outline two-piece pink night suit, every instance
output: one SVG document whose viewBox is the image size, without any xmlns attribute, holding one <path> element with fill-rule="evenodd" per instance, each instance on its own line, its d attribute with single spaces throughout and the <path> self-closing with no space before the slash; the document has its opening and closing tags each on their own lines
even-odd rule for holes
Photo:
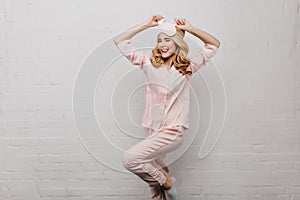
<svg viewBox="0 0 300 200">
<path fill-rule="evenodd" d="M 141 125 L 145 127 L 147 131 L 147 137 L 143 140 L 129 149 L 123 156 L 123 163 L 124 167 L 135 174 L 148 183 L 151 188 L 152 199 L 157 199 L 167 198 L 160 186 L 164 184 L 168 175 L 168 169 L 163 160 L 166 154 L 179 148 L 183 141 L 183 132 L 189 128 L 188 119 L 189 121 L 190 85 L 190 78 L 193 76 L 183 75 L 173 65 L 169 70 L 167 66 L 155 67 L 151 64 L 150 57 L 146 52 L 137 49 L 131 45 L 131 40 L 124 40 L 117 45 L 122 54 L 134 65 L 137 65 L 144 72 L 145 82 L 145 88 L 144 93 L 145 97 L 144 108 L 144 112 Z M 200 67 L 205 65 L 209 61 L 211 57 L 215 55 L 218 49 L 215 45 L 205 44 L 203 48 L 194 56 L 190 58 L 190 64 L 187 70 L 195 73 Z"/>
</svg>

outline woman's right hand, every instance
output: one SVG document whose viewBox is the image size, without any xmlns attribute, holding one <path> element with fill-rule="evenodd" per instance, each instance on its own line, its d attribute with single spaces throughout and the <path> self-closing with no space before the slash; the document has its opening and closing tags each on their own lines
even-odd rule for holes
<svg viewBox="0 0 300 200">
<path fill-rule="evenodd" d="M 163 19 L 164 19 L 164 17 L 160 15 L 154 15 L 150 17 L 151 18 L 146 21 L 147 26 L 152 27 L 160 25 L 158 23 L 158 21 L 159 21 Z"/>
<path fill-rule="evenodd" d="M 160 15 L 152 15 L 151 18 L 146 21 L 128 29 L 122 32 L 116 36 L 115 36 L 113 40 L 116 45 L 120 43 L 122 41 L 127 40 L 125 39 L 130 39 L 135 35 L 143 30 L 148 28 L 150 27 L 157 26 L 159 21 L 163 19 L 165 19 Z"/>
</svg>

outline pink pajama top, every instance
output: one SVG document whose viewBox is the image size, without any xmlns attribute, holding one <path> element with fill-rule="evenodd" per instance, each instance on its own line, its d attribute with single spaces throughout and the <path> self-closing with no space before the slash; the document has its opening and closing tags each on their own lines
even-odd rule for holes
<svg viewBox="0 0 300 200">
<path fill-rule="evenodd" d="M 143 126 L 158 131 L 165 127 L 182 126 L 186 131 L 189 127 L 189 115 L 190 93 L 190 80 L 191 76 L 185 75 L 187 76 L 182 75 L 176 69 L 174 65 L 169 69 L 167 66 L 163 65 L 158 68 L 154 67 L 150 60 L 150 56 L 145 51 L 139 50 L 132 46 L 131 40 L 124 40 L 117 45 L 122 54 L 134 65 L 137 65 L 144 73 L 145 84 L 144 93 L 144 111 L 141 124 Z M 214 56 L 218 49 L 216 46 L 209 44 L 205 44 L 203 48 L 194 56 L 190 58 L 190 64 L 187 70 L 195 73 L 200 67 L 205 65 L 209 61 L 212 56 Z"/>
</svg>

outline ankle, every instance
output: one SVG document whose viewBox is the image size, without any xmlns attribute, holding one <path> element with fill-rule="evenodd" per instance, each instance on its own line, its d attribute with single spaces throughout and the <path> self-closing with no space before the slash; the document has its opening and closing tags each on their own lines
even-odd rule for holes
<svg viewBox="0 0 300 200">
<path fill-rule="evenodd" d="M 166 181 L 163 185 L 164 189 L 168 190 L 169 189 L 172 187 L 172 179 L 168 177 L 167 177 Z"/>
</svg>

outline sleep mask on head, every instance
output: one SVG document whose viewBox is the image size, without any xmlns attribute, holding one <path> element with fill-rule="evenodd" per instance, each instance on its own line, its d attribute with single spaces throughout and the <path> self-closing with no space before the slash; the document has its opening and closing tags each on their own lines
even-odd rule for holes
<svg viewBox="0 0 300 200">
<path fill-rule="evenodd" d="M 171 37 L 172 36 L 173 36 L 177 33 L 179 33 L 183 38 L 184 34 L 184 31 L 176 27 L 176 23 L 174 21 L 168 22 L 164 19 L 163 19 L 159 21 L 158 22 L 158 34 L 162 32 Z"/>
</svg>

